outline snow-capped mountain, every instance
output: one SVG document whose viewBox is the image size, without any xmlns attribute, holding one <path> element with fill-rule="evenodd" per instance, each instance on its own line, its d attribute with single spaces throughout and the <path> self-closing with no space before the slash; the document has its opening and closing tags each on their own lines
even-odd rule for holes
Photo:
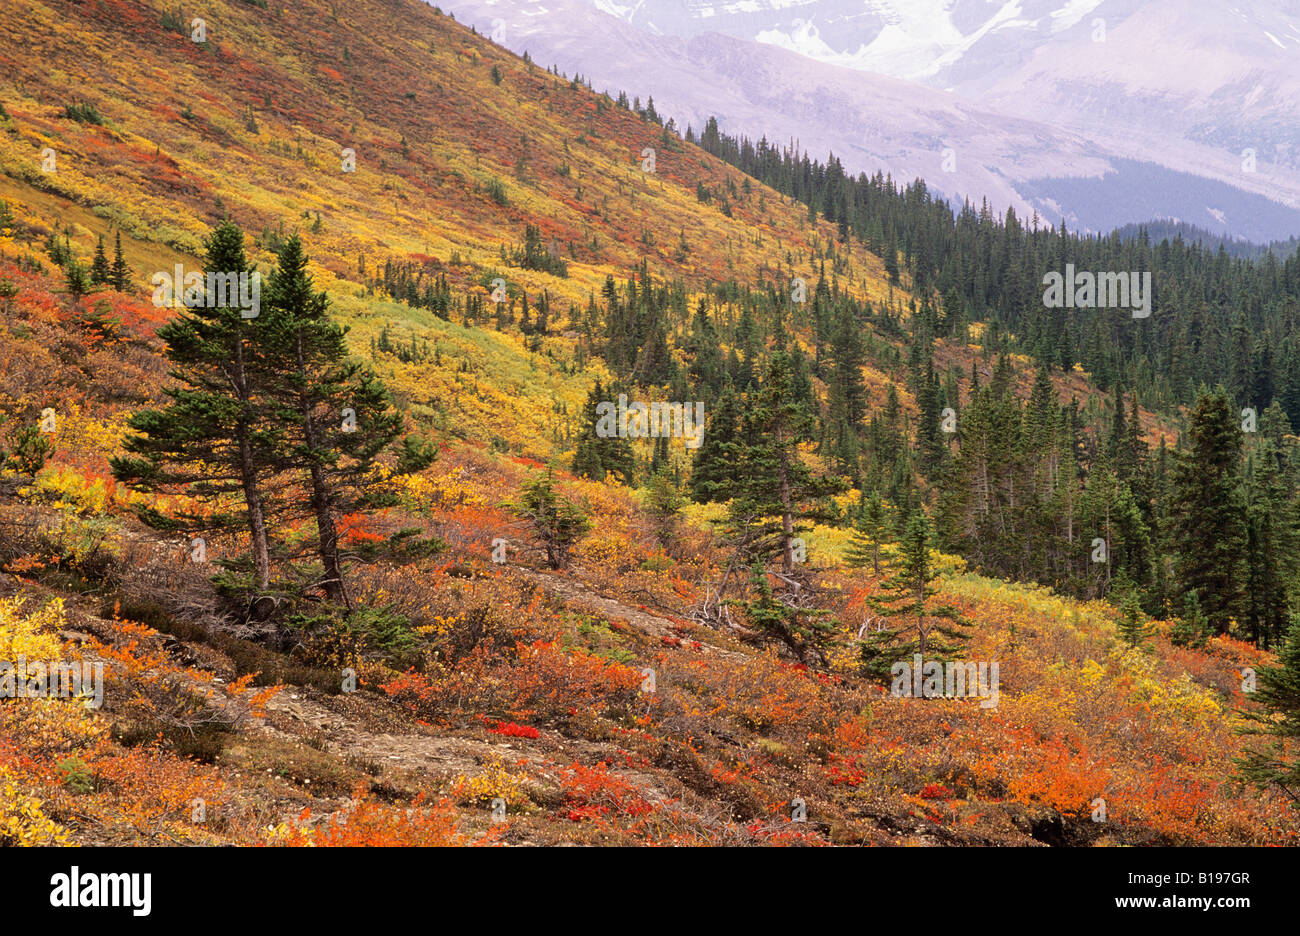
<svg viewBox="0 0 1300 936">
<path fill-rule="evenodd" d="M 1300 233 L 1300 0 L 1203 0 L 885 0 L 630 0 L 444 0 L 442 6 L 516 50 L 591 79 L 595 87 L 654 97 L 657 110 L 698 128 L 709 115 L 717 115 L 723 130 L 786 143 L 794 137 L 818 159 L 833 150 L 851 171 L 887 170 L 899 178 L 919 176 L 950 197 L 980 199 L 1094 231 L 1157 217 L 1176 218 L 1219 232 L 1263 240 Z"/>
<path fill-rule="evenodd" d="M 1133 124 L 1216 146 L 1249 149 L 1294 170 L 1300 161 L 1300 0 L 959 0 L 743 0 L 737 3 L 711 3 L 698 0 L 644 0 L 624 6 L 613 0 L 587 0 L 596 7 L 658 34 L 689 36 L 712 32 L 776 45 L 821 61 L 949 89 L 986 107 L 1004 107 L 1025 116 L 1070 125 L 1101 120 Z"/>
</svg>

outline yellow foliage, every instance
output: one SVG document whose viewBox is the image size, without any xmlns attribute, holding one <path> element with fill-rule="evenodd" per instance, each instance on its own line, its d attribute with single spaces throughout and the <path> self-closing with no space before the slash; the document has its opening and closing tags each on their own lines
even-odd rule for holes
<svg viewBox="0 0 1300 936">
<path fill-rule="evenodd" d="M 37 698 L 0 706 L 0 726 L 7 735 L 22 738 L 27 752 L 42 754 L 86 745 L 104 735 L 104 724 L 81 700 L 72 698 Z M 62 645 L 53 633 L 64 626 L 64 609 L 62 600 L 53 600 L 40 609 L 26 616 L 20 614 L 23 602 L 17 599 L 0 600 L 0 660 L 15 661 L 21 656 L 31 663 L 39 661 L 49 663 L 65 659 Z"/>
<path fill-rule="evenodd" d="M 62 646 L 54 634 L 64 626 L 64 607 L 61 599 L 52 600 L 41 608 L 27 615 L 19 615 L 25 602 L 16 598 L 0 599 L 0 660 L 14 661 L 21 655 L 30 660 L 57 660 L 63 658 Z"/>
<path fill-rule="evenodd" d="M 415 507 L 486 506 L 486 501 L 470 483 L 467 474 L 461 465 L 445 473 L 427 473 L 405 476 L 398 482 L 404 494 Z"/>
<path fill-rule="evenodd" d="M 21 791 L 17 776 L 8 768 L 0 765 L 0 846 L 30 846 L 67 845 L 69 841 L 68 832 L 44 814 L 40 800 Z"/>
<path fill-rule="evenodd" d="M 471 776 L 463 774 L 457 776 L 452 784 L 451 793 L 461 801 L 473 805 L 490 806 L 493 800 L 499 797 L 505 801 L 508 810 L 518 810 L 527 799 L 527 776 L 512 772 L 499 762 L 494 762 L 485 766 L 481 773 Z"/>
</svg>

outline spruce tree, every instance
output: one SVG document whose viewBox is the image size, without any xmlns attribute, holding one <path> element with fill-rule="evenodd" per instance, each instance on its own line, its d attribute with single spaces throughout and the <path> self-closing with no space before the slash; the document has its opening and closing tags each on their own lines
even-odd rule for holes
<svg viewBox="0 0 1300 936">
<path fill-rule="evenodd" d="M 111 269 L 104 250 L 104 244 L 102 234 L 97 241 L 90 272 L 90 280 L 92 285 L 102 285 L 109 284 L 111 279 Z"/>
<path fill-rule="evenodd" d="M 597 430 L 603 418 L 596 412 L 601 403 L 615 403 L 617 398 L 616 388 L 612 387 L 607 391 L 597 379 L 588 395 L 583 412 L 584 421 L 581 435 L 578 440 L 570 471 L 576 476 L 602 482 L 609 474 L 624 484 L 631 483 L 635 472 L 635 459 L 631 444 L 627 439 L 612 435 L 602 437 Z"/>
<path fill-rule="evenodd" d="M 677 484 L 668 470 L 664 468 L 652 474 L 645 486 L 643 504 L 651 519 L 656 538 L 661 548 L 671 547 L 677 533 L 678 517 L 685 500 Z"/>
<path fill-rule="evenodd" d="M 722 390 L 726 366 L 718 333 L 708 311 L 706 299 L 700 298 L 685 347 L 691 359 L 688 372 L 694 387 L 705 392 L 704 399 L 706 405 L 711 405 Z"/>
<path fill-rule="evenodd" d="M 851 567 L 871 567 L 873 574 L 879 575 L 881 570 L 881 548 L 889 539 L 890 524 L 887 508 L 877 492 L 873 491 L 860 505 L 855 524 L 853 538 L 845 556 L 847 564 Z"/>
<path fill-rule="evenodd" d="M 1197 649 L 1203 648 L 1211 632 L 1208 622 L 1201 608 L 1199 598 L 1194 590 L 1186 594 L 1183 599 L 1184 610 L 1171 629 L 1170 638 L 1172 644 Z"/>
<path fill-rule="evenodd" d="M 73 301 L 73 307 L 76 308 L 82 298 L 90 292 L 92 284 L 85 268 L 77 261 L 69 256 L 64 265 L 65 281 L 67 290 Z"/>
<path fill-rule="evenodd" d="M 522 483 L 519 497 L 511 506 L 518 515 L 530 523 L 538 548 L 545 552 L 547 565 L 553 569 L 563 569 L 567 567 L 573 548 L 590 529 L 590 521 L 583 509 L 554 490 L 554 479 L 549 471 L 545 474 L 530 478 Z"/>
<path fill-rule="evenodd" d="M 747 560 L 780 556 L 783 573 L 790 574 L 794 567 L 793 539 L 805 526 L 804 521 L 835 518 L 817 501 L 844 490 L 844 483 L 836 477 L 816 476 L 800 455 L 800 445 L 812 438 L 813 418 L 797 395 L 794 364 L 786 353 L 778 350 L 772 355 L 758 390 L 749 398 L 742 438 L 726 447 L 733 456 L 731 485 L 733 497 L 728 516 L 729 536 Z"/>
<path fill-rule="evenodd" d="M 1221 386 L 1212 392 L 1201 392 L 1190 415 L 1189 450 L 1181 454 L 1174 472 L 1173 512 L 1177 575 L 1184 591 L 1195 590 L 1213 630 L 1221 634 L 1228 632 L 1230 621 L 1240 617 L 1242 580 L 1241 558 L 1246 549 L 1245 512 L 1240 489 L 1239 470 L 1242 443 L 1240 427 L 1225 392 Z"/>
<path fill-rule="evenodd" d="M 1141 600 L 1136 587 L 1125 571 L 1121 571 L 1114 580 L 1108 597 L 1111 604 L 1119 610 L 1120 614 L 1117 630 L 1120 637 L 1129 647 L 1139 647 L 1147 637 L 1147 622 L 1141 606 Z"/>
<path fill-rule="evenodd" d="M 250 538 L 254 587 L 265 590 L 270 580 L 270 522 L 266 491 L 285 466 L 286 441 L 282 425 L 273 419 L 262 396 L 267 369 L 261 330 L 257 318 L 245 319 L 240 308 L 217 304 L 217 296 L 209 295 L 203 305 L 186 309 L 159 329 L 176 384 L 165 391 L 169 401 L 163 408 L 138 411 L 128 422 L 133 433 L 123 443 L 127 454 L 110 460 L 115 478 L 137 489 L 192 498 L 208 505 L 206 510 L 179 508 L 166 515 L 152 509 L 140 512 L 144 521 L 160 529 L 226 533 L 247 532 Z M 207 271 L 238 274 L 252 272 L 244 251 L 242 230 L 230 222 L 222 222 L 206 240 Z"/>
<path fill-rule="evenodd" d="M 1243 733 L 1272 736 L 1275 740 L 1266 750 L 1252 749 L 1236 761 L 1243 777 L 1261 789 L 1280 788 L 1300 809 L 1300 758 L 1295 755 L 1295 741 L 1300 738 L 1300 614 L 1293 614 L 1277 666 L 1260 669 L 1257 674 L 1257 691 L 1254 697 L 1263 710 L 1245 713 L 1245 718 L 1251 723 Z"/>
<path fill-rule="evenodd" d="M 862 645 L 861 656 L 864 668 L 870 676 L 881 679 L 888 678 L 892 664 L 901 661 L 911 662 L 918 653 L 924 662 L 949 660 L 959 653 L 966 637 L 966 625 L 957 610 L 947 605 L 937 605 L 932 600 L 938 591 L 931 584 L 937 576 L 930 562 L 930 531 L 928 521 L 919 509 L 912 514 L 900 540 L 892 574 L 885 580 L 879 593 L 868 599 L 870 608 L 885 625 L 869 633 Z"/>
<path fill-rule="evenodd" d="M 131 270 L 126 262 L 122 251 L 120 230 L 115 234 L 115 252 L 109 275 L 109 281 L 116 291 L 125 292 L 130 282 Z"/>
<path fill-rule="evenodd" d="M 53 446 L 47 433 L 42 432 L 38 422 L 12 418 L 0 411 L 0 429 L 10 422 L 14 423 L 0 439 L 0 492 L 11 495 L 24 485 L 29 483 L 43 467 L 53 451 Z"/>
<path fill-rule="evenodd" d="M 708 416 L 703 441 L 694 456 L 689 484 L 690 498 L 697 503 L 722 502 L 730 499 L 737 467 L 732 460 L 739 437 L 740 402 L 735 392 L 727 384 L 714 408 Z"/>
<path fill-rule="evenodd" d="M 344 329 L 329 317 L 329 299 L 323 291 L 316 291 L 299 235 L 294 234 L 282 244 L 267 291 L 263 343 L 270 369 L 264 388 L 288 445 L 288 464 L 307 475 L 308 511 L 317 526 L 317 553 L 322 565 L 321 586 L 330 600 L 347 600 L 338 525 L 341 515 L 393 504 L 392 479 L 423 468 L 434 461 L 434 449 L 404 432 L 404 417 L 394 409 L 390 395 L 377 376 L 349 357 Z"/>
<path fill-rule="evenodd" d="M 1253 641 L 1265 647 L 1280 639 L 1286 630 L 1288 615 L 1287 578 L 1297 561 L 1295 529 L 1294 487 L 1287 484 L 1271 439 L 1262 438 L 1247 457 L 1243 489 L 1246 508 L 1246 529 L 1244 622 Z"/>
<path fill-rule="evenodd" d="M 800 609 L 787 604 L 777 598 L 761 562 L 755 562 L 750 568 L 750 580 L 751 596 L 745 604 L 745 612 L 750 624 L 761 633 L 778 638 L 790 648 L 801 661 L 807 658 L 808 651 L 835 631 L 824 609 Z"/>
</svg>

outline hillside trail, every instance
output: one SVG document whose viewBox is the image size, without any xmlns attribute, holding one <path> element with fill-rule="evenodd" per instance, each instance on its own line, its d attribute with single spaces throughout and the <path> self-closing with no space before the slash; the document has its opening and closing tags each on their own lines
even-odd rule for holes
<svg viewBox="0 0 1300 936">
<path fill-rule="evenodd" d="M 611 621 L 624 621 L 641 632 L 660 639 L 680 639 L 680 624 L 668 618 L 656 614 L 642 606 L 635 606 L 602 594 L 581 580 L 523 566 L 511 567 L 553 593 L 569 601 L 585 606 L 602 614 Z M 747 655 L 698 640 L 699 652 L 739 661 L 745 660 Z"/>
<path fill-rule="evenodd" d="M 454 774 L 475 772 L 485 763 L 538 753 L 539 741 L 504 735 L 489 741 L 429 731 L 389 731 L 373 696 L 331 695 L 290 685 L 271 698 L 265 706 L 266 717 L 249 720 L 246 730 L 267 732 L 288 741 L 301 742 L 306 734 L 332 755 L 404 771 Z M 510 568 L 535 582 L 544 590 L 568 602 L 586 607 L 613 621 L 620 621 L 655 640 L 678 639 L 675 621 L 602 594 L 580 580 L 514 564 Z M 73 598 L 67 602 L 68 626 L 59 636 L 80 646 L 86 660 L 100 659 L 85 647 L 86 639 L 116 625 L 114 621 L 103 618 L 90 604 Z M 617 753 L 615 745 L 567 739 L 552 739 L 546 747 L 561 747 L 568 758 L 579 752 L 599 757 Z M 692 652 L 744 661 L 745 654 L 700 642 Z M 216 708 L 226 708 L 225 696 L 196 680 L 193 685 Z M 164 634 L 163 643 L 173 654 L 184 651 L 182 643 Z"/>
</svg>

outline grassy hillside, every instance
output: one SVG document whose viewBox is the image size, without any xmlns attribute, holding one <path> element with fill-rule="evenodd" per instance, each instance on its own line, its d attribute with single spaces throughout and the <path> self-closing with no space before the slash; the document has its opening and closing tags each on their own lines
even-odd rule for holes
<svg viewBox="0 0 1300 936">
<path fill-rule="evenodd" d="M 580 404 L 608 368 L 584 346 L 581 321 L 588 299 L 644 262 L 657 279 L 681 279 L 693 300 L 715 282 L 784 289 L 795 275 L 814 282 L 824 261 L 843 291 L 905 314 L 910 295 L 888 283 L 880 258 L 836 242 L 833 226 L 584 86 L 518 59 L 415 0 L 209 4 L 201 11 L 143 2 L 13 3 L 0 10 L 0 197 L 8 211 L 0 232 L 0 398 L 11 413 L 56 412 L 52 458 L 34 479 L 0 478 L 0 658 L 82 659 L 107 664 L 105 705 L 89 711 L 73 699 L 0 705 L 0 842 L 316 844 L 596 843 L 717 844 L 1297 844 L 1300 822 L 1280 796 L 1254 792 L 1235 779 L 1243 668 L 1268 664 L 1271 655 L 1223 637 L 1196 651 L 1169 642 L 1170 622 L 1156 621 L 1145 651 L 1118 640 L 1115 609 L 970 574 L 959 557 L 939 555 L 941 595 L 974 622 L 970 656 L 1000 663 L 1000 701 L 899 699 L 861 677 L 856 648 L 882 577 L 838 565 L 847 534 L 824 526 L 808 537 L 819 601 L 835 624 L 822 660 L 806 665 L 737 631 L 701 626 L 693 613 L 728 558 L 696 507 L 664 538 L 636 490 L 559 475 L 562 492 L 585 505 L 594 523 L 566 572 L 543 570 L 511 502 L 543 463 L 568 464 Z M 411 422 L 444 443 L 438 463 L 404 483 L 401 506 L 350 520 L 344 535 L 355 546 L 413 527 L 446 545 L 437 556 L 357 566 L 351 600 L 403 626 L 366 654 L 341 636 L 312 631 L 278 642 L 231 623 L 230 605 L 205 568 L 186 561 L 187 543 L 143 528 L 130 508 L 159 501 L 115 484 L 106 470 L 131 413 L 160 401 L 168 376 L 156 328 L 171 314 L 148 300 L 152 271 L 197 265 L 204 233 L 226 216 L 252 234 L 251 257 L 268 270 L 279 239 L 297 229 L 356 351 L 386 376 Z M 492 280 L 504 278 L 515 297 L 550 295 L 554 325 L 546 336 L 443 318 L 385 295 L 379 273 L 391 260 L 491 306 Z M 134 286 L 72 297 L 42 245 L 65 238 L 80 261 L 121 232 Z M 566 277 L 512 262 L 530 224 Z M 896 369 L 872 363 L 864 375 L 875 406 L 895 383 L 906 412 L 916 408 Z M 945 342 L 937 363 L 969 374 L 976 351 Z M 1061 398 L 1100 399 L 1078 372 L 1056 381 Z M 506 564 L 489 558 L 495 538 L 512 544 Z M 212 541 L 214 558 L 236 554 L 240 542 Z M 192 17 L 205 19 L 206 42 L 190 41 Z M 1020 366 L 1017 389 L 1027 396 L 1032 373 Z M 412 355 L 371 350 L 383 338 Z M 1144 413 L 1151 439 L 1169 427 Z"/>
</svg>

